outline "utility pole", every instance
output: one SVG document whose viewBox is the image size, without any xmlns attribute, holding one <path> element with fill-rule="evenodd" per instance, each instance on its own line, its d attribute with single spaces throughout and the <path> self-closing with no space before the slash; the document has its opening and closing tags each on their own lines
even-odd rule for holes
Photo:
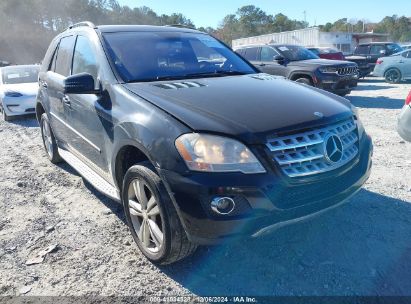
<svg viewBox="0 0 411 304">
<path fill-rule="evenodd" d="M 304 22 L 306 29 L 307 27 L 306 14 L 306 13 L 305 9 L 303 12 L 304 18 Z"/>
</svg>

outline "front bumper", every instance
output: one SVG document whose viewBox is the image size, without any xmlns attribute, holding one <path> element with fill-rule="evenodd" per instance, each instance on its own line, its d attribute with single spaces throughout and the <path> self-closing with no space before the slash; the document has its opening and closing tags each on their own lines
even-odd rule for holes
<svg viewBox="0 0 411 304">
<path fill-rule="evenodd" d="M 280 223 L 293 222 L 339 204 L 357 192 L 369 177 L 371 165 L 372 143 L 368 135 L 364 134 L 361 139 L 359 155 L 349 164 L 332 172 L 325 173 L 298 181 L 292 180 L 275 171 L 263 174 L 247 175 L 236 173 L 217 174 L 203 173 L 194 173 L 184 176 L 177 173 L 165 170 L 159 170 L 162 178 L 176 206 L 184 227 L 190 240 L 198 244 L 214 244 L 229 239 L 247 236 L 256 235 L 266 230 L 271 226 Z M 211 209 L 209 204 L 214 197 L 232 197 L 236 204 L 236 208 L 231 216 L 216 215 Z"/>
<path fill-rule="evenodd" d="M 14 116 L 27 115 L 34 114 L 35 112 L 35 108 L 36 96 L 25 96 L 21 97 L 5 97 L 3 98 L 1 106 L 3 111 L 9 116 Z"/>
<path fill-rule="evenodd" d="M 405 140 L 411 142 L 411 108 L 409 105 L 405 105 L 402 110 L 399 116 L 398 121 L 397 130 L 400 136 Z"/>
<path fill-rule="evenodd" d="M 324 90 L 332 92 L 338 94 L 346 94 L 351 92 L 358 84 L 359 74 L 355 75 L 341 76 L 330 74 L 320 74 L 320 73 L 316 75 L 317 83 L 317 87 Z"/>
</svg>

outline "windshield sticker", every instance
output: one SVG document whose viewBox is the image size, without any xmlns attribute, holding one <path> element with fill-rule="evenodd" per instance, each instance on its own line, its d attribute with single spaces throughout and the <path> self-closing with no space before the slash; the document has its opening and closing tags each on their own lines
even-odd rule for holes
<svg viewBox="0 0 411 304">
<path fill-rule="evenodd" d="M 284 47 L 279 47 L 279 50 L 282 51 L 288 51 L 289 49 L 288 48 L 283 46 Z"/>
</svg>

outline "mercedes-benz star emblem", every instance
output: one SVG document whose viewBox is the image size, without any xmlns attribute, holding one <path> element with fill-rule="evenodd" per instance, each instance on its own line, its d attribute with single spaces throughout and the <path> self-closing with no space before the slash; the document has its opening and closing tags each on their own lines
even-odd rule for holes
<svg viewBox="0 0 411 304">
<path fill-rule="evenodd" d="M 341 140 L 338 136 L 333 134 L 330 134 L 325 137 L 324 144 L 324 153 L 325 157 L 329 163 L 336 163 L 340 162 L 343 156 L 343 144 Z"/>
<path fill-rule="evenodd" d="M 314 112 L 314 115 L 319 118 L 323 118 L 324 116 L 324 114 L 320 112 Z"/>
</svg>

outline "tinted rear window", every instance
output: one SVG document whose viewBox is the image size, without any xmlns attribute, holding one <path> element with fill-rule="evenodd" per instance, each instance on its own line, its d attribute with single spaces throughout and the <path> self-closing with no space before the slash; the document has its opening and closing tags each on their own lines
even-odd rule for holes
<svg viewBox="0 0 411 304">
<path fill-rule="evenodd" d="M 360 45 L 362 46 L 357 46 L 357 48 L 356 48 L 354 53 L 357 54 L 368 54 L 368 52 L 369 46 L 367 45 Z"/>
<path fill-rule="evenodd" d="M 30 66 L 22 67 L 15 66 L 11 67 L 3 68 L 1 72 L 2 74 L 2 80 L 4 84 L 11 84 L 30 83 L 34 83 L 38 81 L 38 76 L 40 68 L 39 66 Z"/>
</svg>

